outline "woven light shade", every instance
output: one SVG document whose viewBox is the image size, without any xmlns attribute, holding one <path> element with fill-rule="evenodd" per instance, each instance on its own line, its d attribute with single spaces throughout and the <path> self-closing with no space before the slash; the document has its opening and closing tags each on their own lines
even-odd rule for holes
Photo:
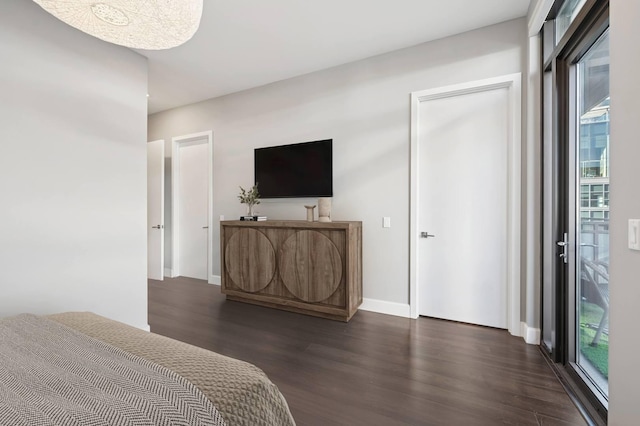
<svg viewBox="0 0 640 426">
<path fill-rule="evenodd" d="M 105 41 L 132 48 L 151 50 L 167 49 L 183 44 L 193 36 L 199 27 L 204 0 L 40 0 L 34 0 L 41 7 L 62 21 L 82 31 Z"/>
</svg>

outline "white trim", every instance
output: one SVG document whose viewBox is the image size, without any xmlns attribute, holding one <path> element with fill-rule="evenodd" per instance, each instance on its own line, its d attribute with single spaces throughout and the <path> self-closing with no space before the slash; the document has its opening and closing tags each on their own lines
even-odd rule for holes
<svg viewBox="0 0 640 426">
<path fill-rule="evenodd" d="M 150 332 L 150 325 L 146 324 L 144 326 L 136 327 L 138 328 L 145 331 Z"/>
<path fill-rule="evenodd" d="M 521 128 L 521 73 L 515 73 L 499 77 L 415 92 L 411 93 L 411 141 L 410 154 L 411 158 L 410 219 L 410 314 L 412 318 L 418 318 L 418 231 L 417 227 L 418 217 L 418 185 L 419 181 L 418 140 L 419 133 L 418 124 L 419 111 L 421 103 L 432 100 L 498 89 L 508 89 L 509 97 L 509 119 L 508 170 L 507 255 L 507 328 L 512 335 L 520 336 L 520 273 L 521 193 L 522 187 L 521 164 L 522 135 Z"/>
<path fill-rule="evenodd" d="M 208 148 L 209 161 L 208 168 L 209 187 L 208 196 L 208 252 L 207 256 L 208 260 L 208 282 L 213 283 L 215 279 L 213 272 L 213 261 L 212 257 L 214 252 L 213 247 L 214 240 L 213 237 L 214 226 L 213 213 L 213 155 L 213 132 L 209 131 L 207 134 L 209 139 Z"/>
<path fill-rule="evenodd" d="M 538 328 L 529 327 L 525 322 L 521 322 L 521 335 L 527 344 L 538 345 L 540 344 L 541 330 Z"/>
<path fill-rule="evenodd" d="M 532 0 L 535 2 L 535 6 L 530 10 L 531 12 L 528 16 L 528 27 L 529 37 L 537 35 L 540 31 L 553 5 L 554 0 Z"/>
<path fill-rule="evenodd" d="M 147 144 L 147 199 L 149 201 L 149 171 L 150 167 L 149 160 L 149 147 L 155 145 L 161 147 L 161 154 L 160 177 L 161 181 L 160 190 L 160 203 L 161 207 L 159 223 L 160 227 L 159 231 L 160 233 L 160 263 L 159 267 L 161 276 L 154 279 L 163 280 L 164 276 L 165 252 L 165 198 L 165 149 L 166 144 L 164 139 L 158 139 L 160 140 L 148 141 Z M 151 228 L 154 224 L 149 223 L 149 210 L 147 213 L 147 243 L 149 243 Z M 148 254 L 147 259 L 148 267 L 151 262 L 150 261 L 149 252 Z M 147 201 L 147 208 L 148 210 L 150 207 Z M 149 274 L 149 270 L 147 275 L 155 275 L 155 273 Z"/>
<path fill-rule="evenodd" d="M 363 298 L 363 301 L 359 308 L 361 310 L 369 311 L 384 314 L 410 318 L 411 309 L 409 305 L 405 304 L 374 299 Z"/>
<path fill-rule="evenodd" d="M 213 209 L 213 131 L 206 131 L 175 137 L 172 138 L 172 193 L 171 201 L 172 207 L 172 277 L 179 276 L 180 272 L 179 257 L 179 214 L 177 201 L 180 197 L 179 190 L 179 145 L 185 143 L 206 138 L 208 145 L 208 153 L 209 157 L 208 172 L 208 242 L 207 264 L 208 272 L 208 282 L 212 283 L 214 279 L 212 269 L 213 237 L 212 233 L 214 224 L 212 215 Z"/>
<path fill-rule="evenodd" d="M 170 268 L 165 268 L 164 271 L 164 275 L 165 277 L 176 278 L 174 277 L 178 276 L 173 274 L 173 270 Z"/>
<path fill-rule="evenodd" d="M 528 43 L 529 68 L 527 80 L 526 137 L 523 141 L 527 166 L 525 175 L 523 175 L 526 201 L 523 213 L 524 219 L 522 226 L 526 231 L 523 247 L 525 259 L 522 264 L 524 275 L 524 312 L 522 318 L 526 323 L 541 326 L 537 315 L 540 311 L 539 294 L 542 281 L 541 270 L 541 261 L 542 257 L 541 248 L 541 226 L 543 218 L 541 214 L 542 196 L 541 189 L 542 175 L 541 128 L 541 97 L 542 93 L 540 72 L 541 68 L 541 37 L 530 37 Z"/>
<path fill-rule="evenodd" d="M 209 280 L 209 284 L 220 286 L 221 284 L 221 276 L 217 275 L 213 275 L 211 280 Z"/>
</svg>

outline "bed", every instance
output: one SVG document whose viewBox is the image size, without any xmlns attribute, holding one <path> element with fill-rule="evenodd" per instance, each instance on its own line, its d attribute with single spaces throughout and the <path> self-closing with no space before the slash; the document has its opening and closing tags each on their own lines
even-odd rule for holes
<svg viewBox="0 0 640 426">
<path fill-rule="evenodd" d="M 41 328 L 36 321 L 42 321 L 65 330 L 72 329 L 69 333 L 91 340 L 97 339 L 97 343 L 121 352 L 125 355 L 141 359 L 150 365 L 163 367 L 195 387 L 205 398 L 207 403 L 212 403 L 222 419 L 220 423 L 203 423 L 201 424 L 252 425 L 295 425 L 286 401 L 278 389 L 259 368 L 253 365 L 159 335 L 143 331 L 92 313 L 78 312 L 49 315 L 43 318 L 33 316 L 26 319 L 36 324 L 31 328 Z M 5 337 L 1 346 L 8 346 L 6 342 L 12 340 Z M 5 373 L 0 378 L 13 377 Z M 0 347 L 0 356 L 6 348 Z"/>
</svg>

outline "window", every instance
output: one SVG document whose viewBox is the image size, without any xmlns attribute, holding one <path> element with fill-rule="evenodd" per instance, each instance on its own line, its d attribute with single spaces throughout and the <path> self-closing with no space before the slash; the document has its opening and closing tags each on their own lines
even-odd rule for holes
<svg viewBox="0 0 640 426">
<path fill-rule="evenodd" d="M 561 40 L 571 24 L 575 19 L 577 15 L 585 4 L 586 0 L 567 0 L 562 5 L 555 20 L 556 30 L 556 40 Z"/>
</svg>

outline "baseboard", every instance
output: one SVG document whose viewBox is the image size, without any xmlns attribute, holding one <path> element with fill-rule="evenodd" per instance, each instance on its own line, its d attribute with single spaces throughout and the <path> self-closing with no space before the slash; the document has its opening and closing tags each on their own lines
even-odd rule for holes
<svg viewBox="0 0 640 426">
<path fill-rule="evenodd" d="M 144 326 L 136 327 L 138 328 L 145 331 L 150 332 L 150 325 L 146 324 Z"/>
<path fill-rule="evenodd" d="M 209 280 L 208 283 L 214 285 L 216 285 L 220 286 L 221 284 L 221 276 L 217 275 L 212 275 Z"/>
<path fill-rule="evenodd" d="M 167 277 L 171 278 L 175 278 L 174 273 L 173 275 L 173 270 L 169 268 L 165 268 L 164 271 L 164 276 Z"/>
<path fill-rule="evenodd" d="M 410 304 L 405 304 L 374 299 L 363 298 L 363 302 L 358 309 L 362 310 L 403 317 L 410 318 Z"/>
<path fill-rule="evenodd" d="M 538 328 L 529 327 L 525 322 L 521 322 L 521 335 L 527 344 L 538 345 L 540 344 L 541 330 Z"/>
</svg>

